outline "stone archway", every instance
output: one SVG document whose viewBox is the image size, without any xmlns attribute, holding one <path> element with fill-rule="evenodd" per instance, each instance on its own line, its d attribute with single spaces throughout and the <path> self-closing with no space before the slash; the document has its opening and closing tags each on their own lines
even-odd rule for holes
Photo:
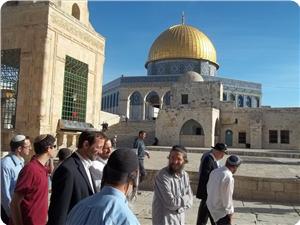
<svg viewBox="0 0 300 225">
<path fill-rule="evenodd" d="M 156 91 L 152 91 L 146 96 L 145 101 L 145 120 L 152 120 L 156 119 L 157 116 L 160 108 L 160 100 L 159 96 Z"/>
<path fill-rule="evenodd" d="M 138 91 L 136 91 L 132 93 L 129 98 L 129 111 L 128 115 L 130 120 L 142 120 L 143 118 L 143 99 L 141 93 Z"/>
<path fill-rule="evenodd" d="M 179 140 L 180 140 L 180 144 L 184 146 L 195 147 L 204 147 L 204 142 L 205 138 L 204 131 L 201 125 L 196 121 L 192 119 L 190 119 L 184 123 L 180 131 Z"/>
</svg>

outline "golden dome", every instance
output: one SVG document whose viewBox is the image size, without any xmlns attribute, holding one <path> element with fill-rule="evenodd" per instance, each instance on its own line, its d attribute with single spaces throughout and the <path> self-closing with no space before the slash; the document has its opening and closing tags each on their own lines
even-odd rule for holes
<svg viewBox="0 0 300 225">
<path fill-rule="evenodd" d="M 165 59 L 176 59 L 181 58 L 198 59 L 202 59 L 207 60 L 218 65 L 216 61 L 216 51 L 212 43 L 207 36 L 196 28 L 184 24 L 180 24 L 171 27 L 162 33 L 160 35 L 154 42 L 151 47 L 146 65 L 150 62 Z"/>
</svg>

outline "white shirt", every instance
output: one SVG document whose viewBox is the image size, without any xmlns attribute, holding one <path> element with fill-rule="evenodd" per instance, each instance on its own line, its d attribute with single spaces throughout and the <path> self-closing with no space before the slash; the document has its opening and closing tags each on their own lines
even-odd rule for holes
<svg viewBox="0 0 300 225">
<path fill-rule="evenodd" d="M 99 192 L 101 188 L 101 181 L 102 179 L 104 166 L 107 164 L 108 159 L 102 159 L 101 157 L 97 157 L 96 160 L 92 161 L 92 166 L 90 168 L 90 172 L 92 173 L 94 180 L 96 188 L 96 191 Z"/>
<path fill-rule="evenodd" d="M 208 195 L 206 203 L 210 213 L 214 220 L 216 222 L 225 216 L 234 212 L 233 201 L 232 197 L 234 188 L 234 181 L 232 173 L 225 165 L 212 171 L 209 177 L 209 180 L 207 184 L 207 191 Z"/>
<path fill-rule="evenodd" d="M 94 189 L 92 180 L 90 170 L 89 170 L 92 165 L 92 161 L 88 159 L 84 159 L 77 151 L 76 153 L 81 161 L 84 167 L 88 178 L 90 183 L 90 185 L 94 193 L 95 193 L 95 190 Z"/>
</svg>

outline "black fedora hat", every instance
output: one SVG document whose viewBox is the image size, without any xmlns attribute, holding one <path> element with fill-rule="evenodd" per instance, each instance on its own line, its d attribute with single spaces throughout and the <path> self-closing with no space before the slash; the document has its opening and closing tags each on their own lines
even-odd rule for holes
<svg viewBox="0 0 300 225">
<path fill-rule="evenodd" d="M 214 149 L 219 151 L 223 151 L 225 154 L 229 154 L 225 151 L 227 150 L 227 145 L 223 143 L 216 143 L 215 146 L 211 146 L 213 150 Z"/>
</svg>

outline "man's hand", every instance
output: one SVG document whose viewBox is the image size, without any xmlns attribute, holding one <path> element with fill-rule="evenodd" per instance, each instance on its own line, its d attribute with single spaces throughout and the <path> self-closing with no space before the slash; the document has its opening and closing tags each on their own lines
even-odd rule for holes
<svg viewBox="0 0 300 225">
<path fill-rule="evenodd" d="M 146 154 L 149 159 L 150 157 L 149 151 L 145 151 L 145 155 Z"/>
<path fill-rule="evenodd" d="M 230 224 L 232 224 L 232 220 L 233 214 L 228 214 Z"/>
</svg>

